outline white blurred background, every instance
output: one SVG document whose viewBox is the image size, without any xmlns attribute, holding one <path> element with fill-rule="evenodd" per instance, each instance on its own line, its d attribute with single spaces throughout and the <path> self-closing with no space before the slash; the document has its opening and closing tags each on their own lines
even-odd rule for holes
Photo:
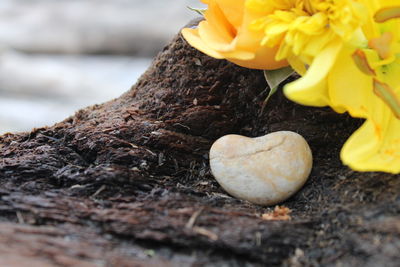
<svg viewBox="0 0 400 267">
<path fill-rule="evenodd" d="M 152 59 L 186 23 L 198 15 L 187 9 L 187 6 L 202 7 L 199 0 L 0 0 L 0 133 L 19 131 L 28 131 L 33 128 L 52 124 L 73 114 L 78 109 L 89 105 L 106 101 L 119 96 L 130 88 L 149 65 Z"/>
</svg>

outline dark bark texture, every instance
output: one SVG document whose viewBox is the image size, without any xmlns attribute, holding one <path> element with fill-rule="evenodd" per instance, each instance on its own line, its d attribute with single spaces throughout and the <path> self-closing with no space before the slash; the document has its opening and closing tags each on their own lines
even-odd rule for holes
<svg viewBox="0 0 400 267">
<path fill-rule="evenodd" d="M 116 99 L 78 111 L 75 115 L 51 127 L 36 129 L 29 133 L 6 134 L 0 138 L 0 266 L 247 266 L 398 266 L 400 259 L 400 176 L 381 173 L 360 173 L 352 171 L 340 163 L 339 154 L 342 144 L 362 122 L 324 108 L 303 107 L 286 100 L 280 92 L 274 95 L 261 116 L 260 109 L 266 94 L 262 72 L 241 68 L 223 60 L 217 60 L 204 55 L 192 48 L 178 35 L 155 59 L 151 67 L 127 93 Z M 283 204 L 292 210 L 291 221 L 265 221 L 260 215 L 272 209 L 229 197 L 214 180 L 209 170 L 208 153 L 211 144 L 222 135 L 233 133 L 249 136 L 258 136 L 279 130 L 292 130 L 304 136 L 313 150 L 314 167 L 309 180 L 302 190 Z"/>
</svg>

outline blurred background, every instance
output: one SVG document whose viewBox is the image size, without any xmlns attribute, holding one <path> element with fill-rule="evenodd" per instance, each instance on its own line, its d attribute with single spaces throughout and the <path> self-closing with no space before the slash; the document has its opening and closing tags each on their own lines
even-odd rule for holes
<svg viewBox="0 0 400 267">
<path fill-rule="evenodd" d="M 199 0 L 22 0 L 0 0 L 0 133 L 20 131 L 28 131 L 35 127 L 49 126 L 71 115 L 80 108 L 90 105 L 107 101 L 120 95 L 131 87 L 150 64 L 152 59 L 186 23 L 198 16 L 186 6 L 203 7 Z"/>
</svg>

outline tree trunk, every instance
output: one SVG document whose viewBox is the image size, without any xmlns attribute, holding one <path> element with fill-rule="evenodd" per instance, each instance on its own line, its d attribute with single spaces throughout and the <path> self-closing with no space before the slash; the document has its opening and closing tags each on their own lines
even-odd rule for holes
<svg viewBox="0 0 400 267">
<path fill-rule="evenodd" d="M 342 165 L 338 157 L 341 146 L 361 122 L 344 115 L 337 114 L 326 108 L 303 107 L 290 102 L 280 93 L 273 96 L 262 115 L 260 109 L 266 94 L 262 72 L 241 68 L 225 61 L 208 57 L 193 49 L 178 35 L 157 57 L 150 68 L 129 91 L 117 99 L 78 111 L 75 115 L 51 127 L 36 129 L 30 133 L 6 134 L 0 138 L 0 266 L 231 266 L 276 266 L 337 265 L 396 266 L 400 260 L 399 252 L 400 246 L 400 180 L 398 176 L 380 173 L 356 173 Z M 314 157 L 314 167 L 309 180 L 302 190 L 283 204 L 291 209 L 292 221 L 264 221 L 261 216 L 272 209 L 229 197 L 214 180 L 209 170 L 208 153 L 211 144 L 222 135 L 233 133 L 249 136 L 258 136 L 280 130 L 290 130 L 302 134 L 311 146 Z"/>
</svg>

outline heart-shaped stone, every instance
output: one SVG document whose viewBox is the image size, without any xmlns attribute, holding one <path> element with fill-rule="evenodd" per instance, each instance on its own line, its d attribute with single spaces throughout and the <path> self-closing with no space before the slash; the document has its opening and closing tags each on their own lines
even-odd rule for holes
<svg viewBox="0 0 400 267">
<path fill-rule="evenodd" d="M 226 135 L 217 140 L 212 146 L 210 152 L 210 165 L 212 173 L 218 182 L 227 192 L 233 196 L 256 204 L 265 205 L 272 205 L 283 201 L 290 197 L 302 187 L 306 181 L 312 169 L 312 152 L 304 138 L 296 133 L 288 131 L 282 131 L 255 138 L 250 138 L 238 135 Z"/>
</svg>

